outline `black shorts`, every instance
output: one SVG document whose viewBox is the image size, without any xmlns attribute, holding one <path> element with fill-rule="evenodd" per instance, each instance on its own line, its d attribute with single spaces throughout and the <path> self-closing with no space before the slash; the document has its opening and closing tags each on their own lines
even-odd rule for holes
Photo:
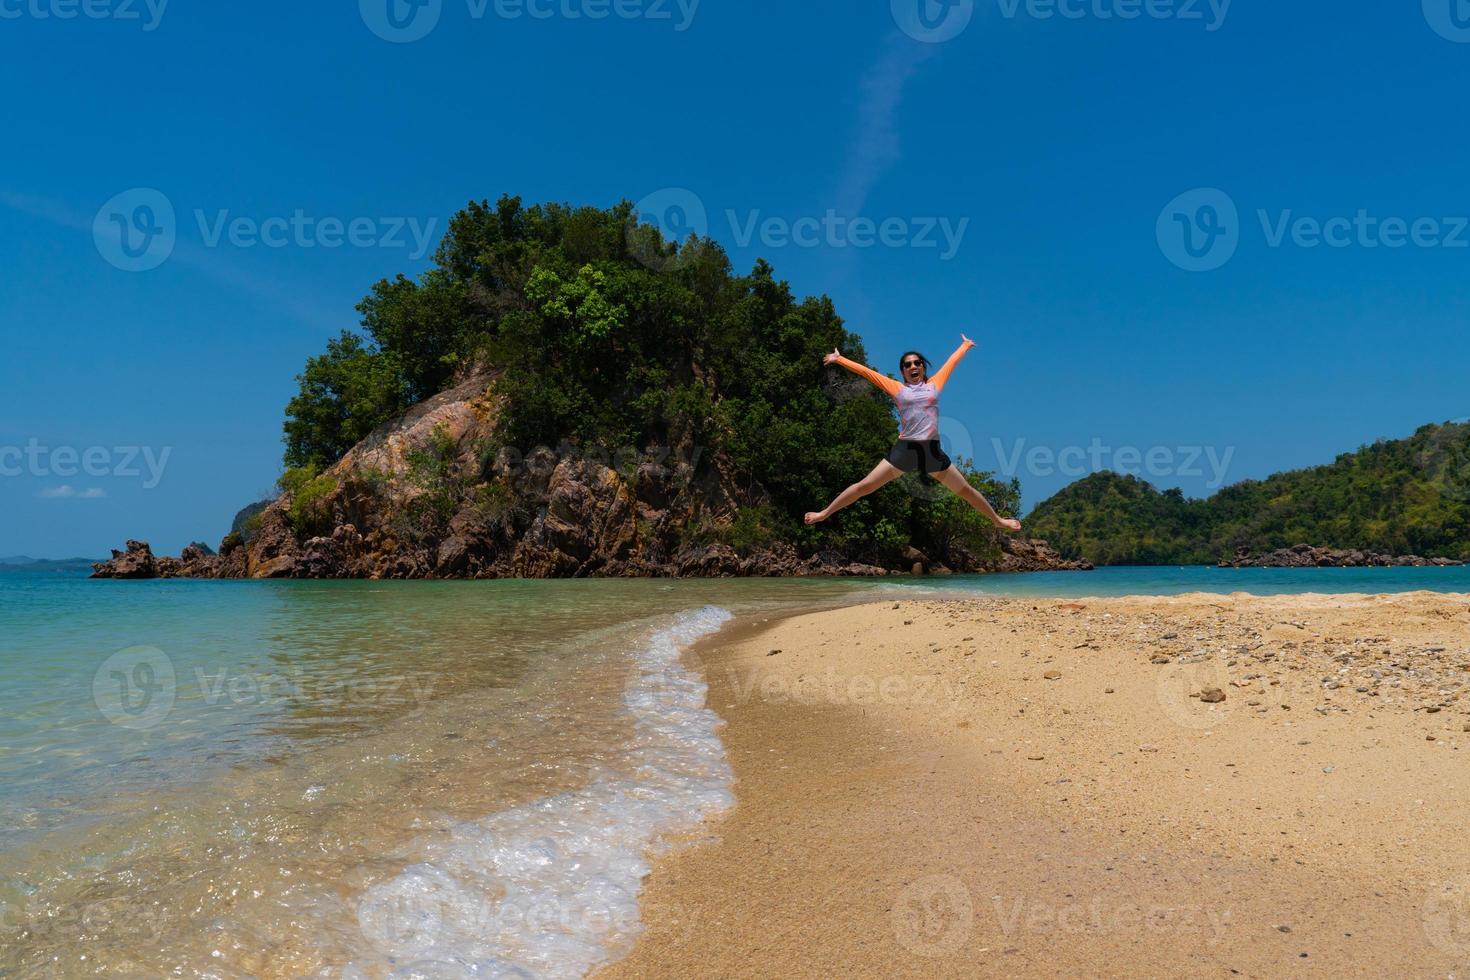
<svg viewBox="0 0 1470 980">
<path fill-rule="evenodd" d="M 886 458 L 889 463 L 906 473 L 917 472 L 927 474 L 935 474 L 943 472 L 951 467 L 952 463 L 941 447 L 938 439 L 923 441 L 899 440 L 894 446 Z"/>
</svg>

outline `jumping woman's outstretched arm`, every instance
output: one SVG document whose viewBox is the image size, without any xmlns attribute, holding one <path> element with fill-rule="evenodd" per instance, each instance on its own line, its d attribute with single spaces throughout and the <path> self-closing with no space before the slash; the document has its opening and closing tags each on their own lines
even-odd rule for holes
<svg viewBox="0 0 1470 980">
<path fill-rule="evenodd" d="M 824 363 L 829 365 L 835 363 L 854 373 L 864 377 L 891 397 L 895 396 L 901 389 L 899 382 L 884 376 L 864 365 L 846 358 L 836 350 L 825 356 Z"/>
<path fill-rule="evenodd" d="M 929 379 L 937 391 L 942 391 L 950 375 L 967 352 L 977 344 L 962 334 L 962 343 L 935 375 Z"/>
</svg>

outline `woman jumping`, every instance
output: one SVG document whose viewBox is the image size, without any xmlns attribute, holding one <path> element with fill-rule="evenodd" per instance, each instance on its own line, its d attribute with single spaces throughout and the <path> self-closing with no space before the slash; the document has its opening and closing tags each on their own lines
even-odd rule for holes
<svg viewBox="0 0 1470 980">
<path fill-rule="evenodd" d="M 900 366 L 903 384 L 880 374 L 868 367 L 845 358 L 836 350 L 824 357 L 824 364 L 837 364 L 865 378 L 881 389 L 894 400 L 901 418 L 899 439 L 890 452 L 864 479 L 844 490 L 823 511 L 806 513 L 806 524 L 816 524 L 909 471 L 933 476 L 999 527 L 1012 531 L 1021 530 L 1020 520 L 1001 518 L 981 493 L 972 487 L 940 447 L 938 425 L 938 396 L 956 365 L 975 343 L 962 334 L 962 344 L 932 379 L 927 374 L 929 363 L 920 353 L 910 351 L 901 357 Z"/>
</svg>

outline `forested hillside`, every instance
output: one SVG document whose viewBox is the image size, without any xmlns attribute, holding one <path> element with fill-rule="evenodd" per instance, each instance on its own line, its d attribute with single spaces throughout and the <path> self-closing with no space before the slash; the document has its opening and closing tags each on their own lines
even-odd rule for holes
<svg viewBox="0 0 1470 980">
<path fill-rule="evenodd" d="M 1104 564 L 1166 564 L 1213 562 L 1245 552 L 1260 554 L 1300 544 L 1425 557 L 1470 558 L 1470 424 L 1425 425 L 1407 439 L 1382 441 L 1342 455 L 1330 464 L 1277 474 L 1263 480 L 1235 484 L 1204 500 L 1187 500 L 1177 490 L 1159 491 L 1141 479 L 1104 472 L 1080 480 L 1039 505 L 1027 519 L 1028 532 L 1045 538 L 1064 555 Z"/>
</svg>

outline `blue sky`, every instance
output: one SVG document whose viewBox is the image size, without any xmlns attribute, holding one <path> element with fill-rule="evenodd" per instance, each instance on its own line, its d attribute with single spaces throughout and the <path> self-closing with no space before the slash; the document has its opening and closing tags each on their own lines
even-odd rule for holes
<svg viewBox="0 0 1470 980">
<path fill-rule="evenodd" d="M 357 318 L 352 308 L 375 279 L 427 266 L 412 230 L 437 234 L 465 201 L 516 192 L 529 201 L 695 200 L 741 270 L 764 255 L 799 294 L 829 293 L 884 372 L 911 346 L 940 362 L 966 332 L 979 343 L 944 394 L 945 440 L 984 467 L 1017 474 L 1032 505 L 1100 462 L 1200 495 L 1228 482 L 1322 461 L 1369 441 L 1470 413 L 1464 365 L 1470 362 L 1470 243 L 1464 82 L 1470 69 L 1470 14 L 1462 0 L 1380 5 L 1112 0 L 922 0 L 822 4 L 703 0 L 438 0 L 419 10 L 400 6 L 398 41 L 383 0 L 227 5 L 185 0 L 0 0 L 0 74 L 7 86 L 7 151 L 0 167 L 0 392 L 0 554 L 95 555 L 137 536 L 170 553 L 196 537 L 216 543 L 237 508 L 267 492 L 279 472 L 281 412 L 304 360 Z M 174 211 L 172 249 L 155 269 L 128 272 L 124 253 L 110 215 L 161 229 L 158 201 Z M 887 228 L 883 242 L 817 228 L 828 213 Z"/>
</svg>

